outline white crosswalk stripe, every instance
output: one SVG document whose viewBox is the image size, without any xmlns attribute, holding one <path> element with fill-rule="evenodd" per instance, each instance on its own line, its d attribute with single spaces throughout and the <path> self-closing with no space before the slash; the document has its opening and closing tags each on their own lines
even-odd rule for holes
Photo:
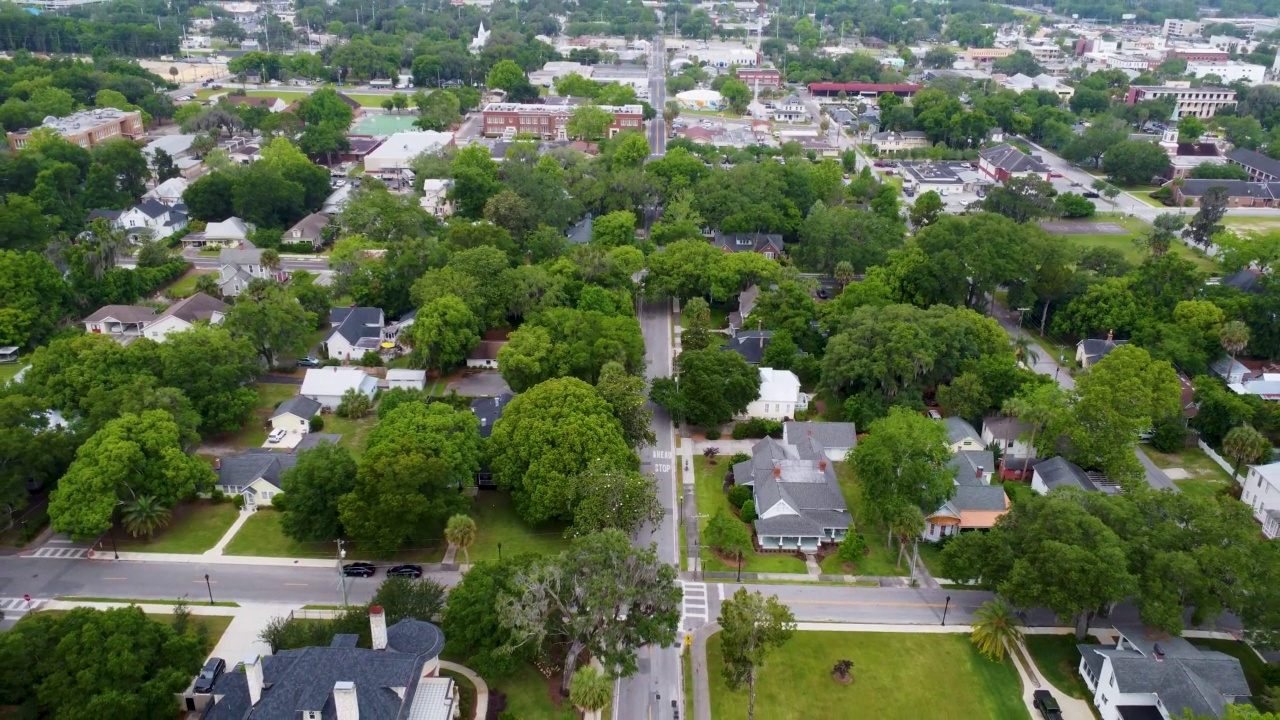
<svg viewBox="0 0 1280 720">
<path fill-rule="evenodd" d="M 0 612 L 2 612 L 7 616 L 11 616 L 27 612 L 31 610 L 35 610 L 42 606 L 47 600 L 39 598 L 34 598 L 29 602 L 20 597 L 16 598 L 10 598 L 0 597 Z"/>
<path fill-rule="evenodd" d="M 705 621 L 709 619 L 709 607 L 706 583 L 680 581 L 683 588 L 683 595 L 681 617 L 681 623 L 683 627 L 685 619 L 693 619 Z"/>
<path fill-rule="evenodd" d="M 26 557 L 34 557 L 46 559 L 77 559 L 86 558 L 88 551 L 86 548 L 68 547 L 51 547 L 47 546 L 38 549 Z"/>
</svg>

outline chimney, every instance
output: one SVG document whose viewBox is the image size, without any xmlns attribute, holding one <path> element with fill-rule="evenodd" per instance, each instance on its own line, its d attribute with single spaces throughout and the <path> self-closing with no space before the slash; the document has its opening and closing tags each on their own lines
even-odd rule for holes
<svg viewBox="0 0 1280 720">
<path fill-rule="evenodd" d="M 359 720 L 359 712 L 356 687 L 352 681 L 338 681 L 334 683 L 332 694 L 336 720 Z"/>
<path fill-rule="evenodd" d="M 820 471 L 825 472 L 827 468 L 827 460 L 823 459 L 819 461 L 819 467 Z"/>
<path fill-rule="evenodd" d="M 983 477 L 985 469 L 983 466 L 977 466 L 975 472 L 975 477 L 979 479 Z"/>
<path fill-rule="evenodd" d="M 370 607 L 369 613 L 371 630 L 372 645 L 372 649 L 376 651 L 385 650 L 387 646 L 387 629 L 384 611 L 381 606 L 375 605 Z"/>
<path fill-rule="evenodd" d="M 1154 659 L 1158 662 L 1162 662 L 1165 654 L 1161 647 L 1158 643 L 1153 645 Z"/>
<path fill-rule="evenodd" d="M 1114 338 L 1114 333 L 1113 329 L 1108 331 L 1107 340 L 1108 342 L 1112 342 Z"/>
<path fill-rule="evenodd" d="M 780 478 L 781 472 L 781 466 L 775 463 L 773 470 L 773 478 Z"/>
<path fill-rule="evenodd" d="M 481 417 L 481 424 L 482 428 L 487 426 L 487 418 L 485 418 Z"/>
<path fill-rule="evenodd" d="M 260 701 L 264 683 L 263 678 L 263 671 L 260 656 L 255 654 L 245 659 L 243 664 L 251 706 L 256 706 Z"/>
<path fill-rule="evenodd" d="M 216 470 L 220 470 L 221 464 L 221 458 L 215 458 L 214 469 Z"/>
</svg>

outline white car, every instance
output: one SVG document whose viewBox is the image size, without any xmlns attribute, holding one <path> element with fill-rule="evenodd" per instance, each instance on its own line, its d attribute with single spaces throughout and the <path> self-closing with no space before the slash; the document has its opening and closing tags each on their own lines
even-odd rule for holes
<svg viewBox="0 0 1280 720">
<path fill-rule="evenodd" d="M 346 181 L 342 179 L 338 179 L 333 183 L 333 187 L 337 188 L 341 188 L 346 185 Z"/>
<path fill-rule="evenodd" d="M 286 431 L 283 429 L 274 429 L 268 436 L 267 441 L 273 444 L 278 443 L 284 439 L 286 435 Z"/>
</svg>

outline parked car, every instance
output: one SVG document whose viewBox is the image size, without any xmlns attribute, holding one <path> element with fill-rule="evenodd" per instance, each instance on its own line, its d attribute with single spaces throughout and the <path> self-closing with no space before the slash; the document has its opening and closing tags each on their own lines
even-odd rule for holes
<svg viewBox="0 0 1280 720">
<path fill-rule="evenodd" d="M 360 561 L 357 561 L 343 566 L 342 570 L 344 575 L 350 577 L 361 577 L 365 578 L 373 576 L 376 572 L 376 568 L 372 563 Z"/>
<path fill-rule="evenodd" d="M 1044 720 L 1062 720 L 1062 713 L 1059 705 L 1051 693 L 1047 690 L 1036 690 L 1033 694 L 1033 701 L 1035 706 L 1039 711 Z"/>
<path fill-rule="evenodd" d="M 410 564 L 404 564 L 391 567 L 387 571 L 387 577 L 403 577 L 418 578 L 422 576 L 423 572 L 422 566 Z"/>
<path fill-rule="evenodd" d="M 268 442 L 273 444 L 278 443 L 284 439 L 286 435 L 286 431 L 282 428 L 277 428 L 270 432 L 267 438 Z"/>
<path fill-rule="evenodd" d="M 927 410 L 927 416 L 932 419 L 937 420 L 942 420 L 942 416 L 940 414 L 938 410 L 932 408 Z"/>
<path fill-rule="evenodd" d="M 316 368 L 321 367 L 321 362 L 318 358 L 310 357 L 305 357 L 298 360 L 297 363 L 298 367 Z"/>
<path fill-rule="evenodd" d="M 1064 176 L 1060 173 L 1052 172 L 1047 176 L 1051 179 L 1062 179 Z"/>
<path fill-rule="evenodd" d="M 1084 198 L 1095 199 L 1100 197 L 1099 193 L 1092 191 L 1087 191 L 1081 194 Z"/>
<path fill-rule="evenodd" d="M 197 676 L 193 687 L 193 691 L 199 693 L 211 693 L 218 677 L 225 671 L 226 664 L 223 659 L 214 657 L 207 660 Z"/>
</svg>

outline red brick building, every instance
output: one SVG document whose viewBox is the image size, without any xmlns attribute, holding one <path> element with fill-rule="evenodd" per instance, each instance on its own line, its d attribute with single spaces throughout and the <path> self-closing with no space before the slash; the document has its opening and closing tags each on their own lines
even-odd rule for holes
<svg viewBox="0 0 1280 720">
<path fill-rule="evenodd" d="M 847 97 L 876 97 L 883 93 L 891 93 L 904 98 L 910 98 L 924 86 L 916 84 L 851 83 L 819 82 L 809 84 L 810 91 L 815 98 L 835 98 L 843 91 Z"/>
<path fill-rule="evenodd" d="M 510 103 L 490 103 L 483 108 L 483 134 L 491 137 L 500 136 L 509 131 L 519 134 L 530 134 L 546 140 L 568 140 L 567 124 L 572 116 L 575 106 L 566 104 L 554 105 Z M 621 106 L 599 106 L 603 110 L 614 115 L 614 121 L 609 130 L 610 137 L 620 132 L 631 130 L 643 131 L 643 107 L 638 105 Z"/>
<path fill-rule="evenodd" d="M 1225 62 L 1230 60 L 1230 55 L 1227 51 L 1206 49 L 1174 49 L 1168 52 L 1168 59 L 1184 59 L 1189 61 L 1208 62 Z"/>
<path fill-rule="evenodd" d="M 754 88 L 757 82 L 760 88 L 771 89 L 782 89 L 784 82 L 781 71 L 774 68 L 739 68 L 736 72 L 738 78 L 749 86 Z"/>
</svg>

